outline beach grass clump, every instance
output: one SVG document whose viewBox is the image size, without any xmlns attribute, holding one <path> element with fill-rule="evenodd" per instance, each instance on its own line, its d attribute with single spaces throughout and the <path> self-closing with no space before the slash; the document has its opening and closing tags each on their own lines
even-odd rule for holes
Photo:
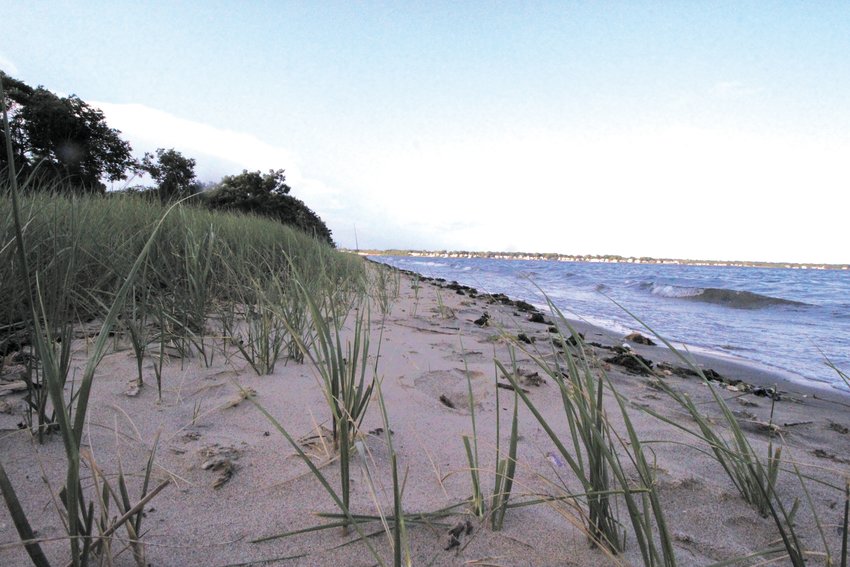
<svg viewBox="0 0 850 567">
<path fill-rule="evenodd" d="M 386 317 L 391 311 L 400 294 L 401 274 L 397 269 L 377 262 L 369 262 L 367 271 L 368 279 L 367 287 L 369 291 L 369 295 L 378 306 L 382 316 Z"/>
<path fill-rule="evenodd" d="M 419 304 L 422 286 L 421 281 L 421 276 L 418 274 L 413 274 L 413 281 L 411 285 L 414 294 L 414 303 L 412 312 L 411 316 L 415 319 Z"/>
<path fill-rule="evenodd" d="M 325 400 L 330 412 L 334 449 L 338 451 L 341 483 L 341 498 L 343 506 L 348 510 L 350 501 L 350 457 L 355 437 L 368 408 L 374 387 L 380 348 L 380 338 L 376 350 L 372 352 L 370 343 L 371 321 L 369 305 L 367 301 L 355 309 L 350 336 L 346 336 L 343 329 L 348 319 L 347 314 L 350 304 L 332 295 L 319 296 L 309 287 L 309 283 L 294 274 L 293 284 L 307 308 L 312 326 L 312 335 L 308 345 L 293 329 L 289 327 L 290 335 L 297 343 L 304 356 L 317 371 Z M 370 357 L 374 357 L 374 364 L 370 363 Z"/>
<path fill-rule="evenodd" d="M 496 414 L 495 473 L 493 490 L 489 500 L 490 523 L 493 530 L 498 532 L 502 528 L 513 485 L 516 467 L 516 456 L 518 444 L 518 399 L 515 392 L 509 445 L 507 457 L 502 455 L 500 433 L 501 421 L 500 414 Z M 483 520 L 487 512 L 482 484 L 482 471 L 479 452 L 479 434 L 476 421 L 475 402 L 472 386 L 472 381 L 465 355 L 463 360 L 467 386 L 467 402 L 470 412 L 472 435 L 463 435 L 462 438 L 470 476 L 472 493 L 469 499 L 472 515 Z M 507 374 L 507 372 L 499 361 L 494 359 L 495 369 L 496 406 L 500 407 L 500 398 L 498 377 L 500 373 Z M 516 372 L 515 353 L 511 348 L 510 353 L 514 368 Z M 462 339 L 460 352 L 464 352 Z"/>
<path fill-rule="evenodd" d="M 553 427 L 542 415 L 528 396 L 523 392 L 516 376 L 509 372 L 503 372 L 526 405 L 552 440 L 561 458 L 567 463 L 582 486 L 587 511 L 586 528 L 591 542 L 615 553 L 623 550 L 623 540 L 619 524 L 611 505 L 612 488 L 610 466 L 615 450 L 608 420 L 604 413 L 603 401 L 604 379 L 593 372 L 589 364 L 579 365 L 572 353 L 566 352 L 563 357 L 557 357 L 551 362 L 536 355 L 532 357 L 536 364 L 558 387 L 564 412 L 569 428 L 569 440 L 566 445 Z"/>
<path fill-rule="evenodd" d="M 174 206 L 167 210 L 150 233 L 114 295 L 104 318 L 74 395 L 67 399 L 64 392 L 67 375 L 67 364 L 61 348 L 57 354 L 54 328 L 68 324 L 63 312 L 57 316 L 57 309 L 48 309 L 46 305 L 62 305 L 56 300 L 55 293 L 39 285 L 45 273 L 39 270 L 30 271 L 28 252 L 29 238 L 25 239 L 25 223 L 21 211 L 21 198 L 13 164 L 8 171 L 12 219 L 18 274 L 25 287 L 21 292 L 22 308 L 27 310 L 25 317 L 34 355 L 39 362 L 42 374 L 42 385 L 48 392 L 53 413 L 62 438 L 66 461 L 66 481 L 60 495 L 66 510 L 66 529 L 70 544 L 71 561 L 74 567 L 87 563 L 92 543 L 93 502 L 87 500 L 82 488 L 80 472 L 82 438 L 95 371 L 106 352 L 111 331 L 124 307 L 125 301 L 165 219 Z M 3 473 L 3 492 L 12 512 L 17 499 L 11 484 Z M 4 130 L 6 134 L 6 148 L 9 164 L 13 163 L 13 152 L 7 113 L 4 105 Z M 18 515 L 15 519 L 20 534 L 31 531 L 27 522 Z M 27 548 L 33 561 L 41 561 L 40 554 Z M 65 334 L 65 342 L 70 343 L 71 335 Z M 76 255 L 67 261 L 75 264 Z M 119 482 L 123 482 L 123 475 L 119 475 Z M 67 276 L 62 283 L 69 283 Z"/>
<path fill-rule="evenodd" d="M 222 318 L 223 330 L 229 342 L 235 346 L 254 371 L 259 375 L 273 374 L 277 361 L 281 356 L 289 334 L 281 306 L 285 303 L 284 296 L 288 294 L 284 289 L 280 278 L 271 278 L 265 282 L 255 281 L 249 289 L 250 298 L 238 304 L 230 304 L 231 310 L 241 306 L 244 310 L 238 319 L 233 315 Z"/>
<path fill-rule="evenodd" d="M 545 418 L 521 387 L 515 373 L 503 372 L 555 446 L 561 459 L 567 464 L 582 487 L 582 493 L 574 493 L 565 486 L 566 498 L 585 504 L 580 512 L 590 543 L 614 555 L 625 550 L 625 531 L 617 512 L 616 502 L 621 501 L 625 506 L 644 564 L 648 566 L 674 566 L 676 562 L 671 535 L 666 522 L 654 475 L 654 468 L 629 416 L 628 404 L 616 390 L 604 370 L 595 366 L 588 356 L 583 337 L 571 326 L 563 314 L 547 297 L 549 308 L 558 322 L 559 344 L 565 346 L 563 350 L 556 349 L 549 355 L 524 350 L 534 362 L 558 388 L 569 430 L 568 435 L 559 435 L 554 425 Z M 605 391 L 613 395 L 626 430 L 625 435 L 619 434 L 604 408 Z M 564 329 L 569 331 L 569 338 L 565 337 Z M 520 348 L 529 346 L 518 342 Z"/>
</svg>

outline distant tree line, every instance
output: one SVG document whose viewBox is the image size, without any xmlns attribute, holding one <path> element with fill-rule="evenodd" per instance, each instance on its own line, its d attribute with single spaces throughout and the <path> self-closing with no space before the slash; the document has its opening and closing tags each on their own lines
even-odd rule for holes
<svg viewBox="0 0 850 567">
<path fill-rule="evenodd" d="M 133 158 L 131 145 L 120 137 L 121 132 L 107 125 L 103 113 L 74 95 L 60 97 L 41 86 L 34 88 L 0 71 L 6 98 L 0 101 L 0 108 L 8 111 L 13 152 L 12 161 L 20 179 L 34 179 L 27 187 L 49 187 L 53 190 L 69 191 L 77 193 L 107 193 L 105 181 L 116 183 L 146 173 L 154 183 L 153 187 L 135 186 L 126 190 L 167 202 L 198 193 L 197 202 L 213 209 L 237 211 L 265 216 L 295 227 L 333 245 L 331 232 L 319 216 L 300 200 L 292 196 L 283 170 L 271 170 L 266 174 L 244 170 L 241 174 L 226 176 L 217 183 L 205 185 L 199 182 L 194 171 L 196 162 L 174 149 L 159 148 L 153 153 L 146 153 L 141 160 Z M 9 168 L 9 160 L 5 151 L 7 131 L 0 128 L 0 172 Z"/>
</svg>

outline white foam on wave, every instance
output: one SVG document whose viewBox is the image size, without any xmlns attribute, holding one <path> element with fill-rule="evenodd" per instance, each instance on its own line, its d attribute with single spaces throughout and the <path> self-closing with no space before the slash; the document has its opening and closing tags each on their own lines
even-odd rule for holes
<svg viewBox="0 0 850 567">
<path fill-rule="evenodd" d="M 444 263 L 437 262 L 431 261 L 413 261 L 412 264 L 431 267 L 448 267 L 448 264 Z"/>
<path fill-rule="evenodd" d="M 701 295 L 705 290 L 702 288 L 690 288 L 671 285 L 666 285 L 652 284 L 650 292 L 654 295 L 671 298 L 693 297 Z"/>
</svg>

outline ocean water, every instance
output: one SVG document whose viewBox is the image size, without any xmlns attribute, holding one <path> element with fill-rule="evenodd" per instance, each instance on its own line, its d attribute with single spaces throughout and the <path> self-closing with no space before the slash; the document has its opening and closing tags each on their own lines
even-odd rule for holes
<svg viewBox="0 0 850 567">
<path fill-rule="evenodd" d="M 533 260 L 468 259 L 376 256 L 373 260 L 432 277 L 439 277 L 477 288 L 480 292 L 501 293 L 545 308 L 545 300 L 541 290 L 570 318 L 584 320 L 620 336 L 632 331 L 648 332 L 624 308 L 628 310 L 674 344 L 778 371 L 790 379 L 847 390 L 841 378 L 826 363 L 827 359 L 846 373 L 850 373 L 850 271 L 647 264 L 568 262 Z"/>
</svg>

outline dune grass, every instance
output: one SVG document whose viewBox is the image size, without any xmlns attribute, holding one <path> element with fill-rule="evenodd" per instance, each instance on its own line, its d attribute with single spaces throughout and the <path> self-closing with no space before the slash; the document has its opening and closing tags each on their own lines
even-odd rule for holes
<svg viewBox="0 0 850 567">
<path fill-rule="evenodd" d="M 344 297 L 364 278 L 362 261 L 336 252 L 304 234 L 273 221 L 250 216 L 209 212 L 184 201 L 165 206 L 128 194 L 76 196 L 58 182 L 47 186 L 34 178 L 20 179 L 11 166 L 0 181 L 0 355 L 21 351 L 29 354 L 27 373 L 28 426 L 42 443 L 50 432 L 57 431 L 62 441 L 67 466 L 64 485 L 58 496 L 65 510 L 57 510 L 66 528 L 72 566 L 86 564 L 94 554 L 109 553 L 110 537 L 120 525 L 126 526 L 136 560 L 143 565 L 144 555 L 139 539 L 145 503 L 165 486 L 148 491 L 154 453 L 143 476 L 141 500 L 133 506 L 124 472 L 101 472 L 93 460 L 88 465 L 93 477 L 83 484 L 81 470 L 84 453 L 81 448 L 96 370 L 104 357 L 124 334 L 130 341 L 137 361 L 137 386 L 144 385 L 144 362 L 152 342 L 159 343 L 159 364 L 153 365 L 161 398 L 163 351 L 172 344 L 180 354 L 199 353 L 207 366 L 213 361 L 215 339 L 221 340 L 226 351 L 228 336 L 209 337 L 209 316 L 216 305 L 228 304 L 259 313 L 261 319 L 274 311 L 266 308 L 270 294 L 276 301 L 291 290 L 290 269 L 297 269 L 319 292 Z M 32 561 L 39 566 L 46 562 L 8 476 L 0 463 L 0 489 Z M 272 372 L 282 346 L 280 329 L 259 325 L 260 342 L 250 362 L 262 373 Z M 87 344 L 85 366 L 68 391 L 72 344 L 80 332 L 93 341 Z M 113 502 L 122 516 L 117 524 L 108 509 Z M 12 164 L 11 137 L 7 135 L 5 150 Z M 4 129 L 9 132 L 8 117 L 4 111 Z"/>
<path fill-rule="evenodd" d="M 108 505 L 106 475 L 100 477 L 102 490 L 87 497 L 80 481 L 80 446 L 96 367 L 121 334 L 127 334 L 137 361 L 137 384 L 144 385 L 144 363 L 152 343 L 159 347 L 159 359 L 152 364 L 161 398 L 162 390 L 162 364 L 165 350 L 172 346 L 183 356 L 195 352 L 209 365 L 215 352 L 207 319 L 216 304 L 248 314 L 242 326 L 248 329 L 247 341 L 231 335 L 217 339 L 238 344 L 242 354 L 260 375 L 273 372 L 287 337 L 278 306 L 286 303 L 285 297 L 299 292 L 287 276 L 294 267 L 311 276 L 311 287 L 343 297 L 362 277 L 362 263 L 329 250 L 326 246 L 277 223 L 257 218 L 208 212 L 180 203 L 167 208 L 130 195 L 77 197 L 26 184 L 20 189 L 14 176 L 0 188 L 6 197 L 0 203 L 0 282 L 0 312 L 7 323 L 1 344 L 6 351 L 29 350 L 32 355 L 28 377 L 31 428 L 43 442 L 48 431 L 58 431 L 64 443 L 68 467 L 63 493 L 72 564 L 83 564 L 94 551 L 108 551 L 108 544 L 98 544 L 107 528 L 95 521 L 93 505 Z M 83 375 L 77 379 L 71 397 L 66 392 L 72 343 L 78 328 L 89 321 L 96 326 Z M 12 490 L 11 483 L 4 479 L 4 496 Z M 26 523 L 21 519 L 22 535 L 27 533 Z M 289 319 L 295 320 L 290 300 Z M 14 506 L 15 497 L 6 498 Z M 123 508 L 130 507 L 122 497 Z"/>
</svg>

